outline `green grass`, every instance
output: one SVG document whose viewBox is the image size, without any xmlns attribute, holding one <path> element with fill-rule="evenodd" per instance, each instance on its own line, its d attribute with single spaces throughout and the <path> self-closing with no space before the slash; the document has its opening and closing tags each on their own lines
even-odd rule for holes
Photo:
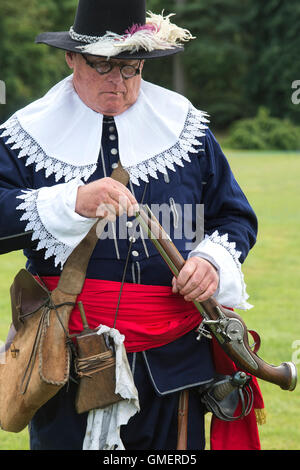
<svg viewBox="0 0 300 470">
<path fill-rule="evenodd" d="M 1 313 L 0 320 L 0 341 L 5 341 L 8 330 L 10 324 L 11 316 L 9 292 L 10 287 L 16 274 L 25 264 L 25 260 L 21 252 L 14 252 L 0 256 L 0 309 Z M 17 434 L 0 431 L 0 450 L 26 450 L 29 448 L 27 428 L 25 430 Z"/>
<path fill-rule="evenodd" d="M 300 284 L 300 195 L 299 186 L 300 164 L 300 154 L 272 152 L 239 152 L 227 151 L 230 164 L 248 199 L 256 212 L 259 222 L 258 241 L 246 260 L 243 270 L 251 303 L 255 307 L 243 315 L 248 327 L 257 330 L 261 336 L 262 343 L 259 355 L 267 362 L 277 365 L 284 361 L 290 361 L 296 350 L 292 348 L 294 341 L 300 340 L 300 324 L 298 319 Z M 262 448 L 268 450 L 300 450 L 300 423 L 299 388 L 292 392 L 283 391 L 278 387 L 263 381 L 259 381 L 263 393 L 267 415 L 267 423 L 260 427 Z"/>
<path fill-rule="evenodd" d="M 295 350 L 292 346 L 294 341 L 300 340 L 300 323 L 298 319 L 300 283 L 300 192 L 299 187 L 300 165 L 300 155 L 291 153 L 267 152 L 249 152 L 227 151 L 226 153 L 236 177 L 257 214 L 259 221 L 259 233 L 257 243 L 249 255 L 243 267 L 250 303 L 255 307 L 247 312 L 240 311 L 249 329 L 254 329 L 260 334 L 262 342 L 259 354 L 266 362 L 277 365 L 284 361 L 290 361 Z M 300 400 L 299 387 L 293 392 L 282 391 L 279 387 L 259 380 L 263 394 L 267 416 L 267 423 L 259 428 L 263 450 L 300 450 Z M 4 341 L 10 320 L 9 287 L 15 274 L 24 263 L 22 255 L 17 253 L 0 256 L 0 305 L 1 309 L 0 330 L 0 339 Z M 26 430 L 19 434 L 0 432 L 0 449 L 28 449 L 28 439 Z"/>
</svg>

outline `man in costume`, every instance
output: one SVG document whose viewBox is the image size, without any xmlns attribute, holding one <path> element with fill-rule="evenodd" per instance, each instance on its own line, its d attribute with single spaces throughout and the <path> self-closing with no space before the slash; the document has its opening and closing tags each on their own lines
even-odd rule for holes
<svg viewBox="0 0 300 470">
<path fill-rule="evenodd" d="M 27 270 L 40 277 L 50 290 L 54 289 L 65 261 L 99 217 L 109 217 L 109 232 L 99 240 L 88 265 L 85 287 L 78 299 L 83 301 L 90 327 L 95 329 L 100 323 L 113 326 L 122 276 L 126 281 L 115 327 L 125 336 L 125 344 L 135 384 L 139 394 L 140 410 L 120 432 L 125 449 L 176 449 L 178 405 L 181 391 L 189 388 L 188 449 L 203 449 L 205 445 L 204 426 L 204 408 L 196 391 L 197 387 L 212 380 L 219 368 L 213 356 L 211 341 L 205 337 L 198 343 L 196 330 L 201 318 L 193 305 L 192 300 L 202 301 L 214 295 L 220 303 L 231 308 L 249 309 L 241 266 L 256 239 L 257 223 L 255 215 L 232 173 L 227 161 L 209 128 L 206 114 L 199 111 L 183 96 L 144 81 L 141 76 L 145 60 L 170 55 L 184 50 L 182 44 L 192 38 L 190 33 L 172 24 L 169 17 L 151 14 L 146 19 L 145 2 L 140 0 L 121 1 L 80 0 L 74 24 L 68 32 L 45 33 L 38 36 L 37 41 L 66 51 L 66 60 L 73 73 L 52 88 L 45 96 L 16 113 L 3 125 L 0 143 L 0 188 L 2 252 L 23 248 L 27 259 Z M 71 382 L 36 413 L 29 426 L 31 449 L 82 449 L 87 423 L 87 414 L 78 415 L 74 407 L 75 385 Z M 187 262 L 176 280 L 151 244 L 135 226 L 134 207 L 140 202 L 169 208 L 171 216 L 170 235 Z M 260 448 L 252 414 L 246 422 L 246 430 L 235 443 L 232 448 Z M 195 208 L 204 204 L 204 238 L 191 246 L 191 237 L 186 232 L 175 238 L 179 222 L 194 230 L 199 228 L 199 214 Z M 119 160 L 131 178 L 127 187 L 109 177 Z M 75 306 L 69 322 L 70 333 L 79 333 L 82 328 L 79 312 Z M 224 373 L 233 372 L 232 363 L 222 363 Z M 223 434 L 224 442 L 213 447 L 230 447 Z M 125 214 L 126 225 L 120 222 Z"/>
</svg>

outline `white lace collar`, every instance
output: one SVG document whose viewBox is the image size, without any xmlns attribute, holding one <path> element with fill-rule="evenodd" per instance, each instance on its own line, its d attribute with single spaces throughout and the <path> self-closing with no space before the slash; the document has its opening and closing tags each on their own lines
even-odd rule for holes
<svg viewBox="0 0 300 470">
<path fill-rule="evenodd" d="M 36 164 L 36 172 L 44 168 L 46 177 L 55 174 L 56 181 L 63 179 L 67 181 L 79 177 L 86 180 L 95 172 L 100 149 L 103 116 L 87 107 L 80 99 L 74 89 L 71 75 L 57 84 L 43 97 L 17 112 L 5 123 L 0 128 L 4 129 L 1 137 L 9 137 L 7 143 L 14 149 L 20 149 L 18 158 L 26 158 L 26 165 Z M 195 109 L 187 99 L 178 94 L 142 80 L 140 95 L 136 103 L 121 115 L 114 118 L 118 132 L 120 160 L 124 168 L 129 172 L 131 181 L 138 185 L 140 179 L 147 181 L 149 176 L 157 178 L 157 172 L 166 173 L 166 168 L 175 171 L 175 165 L 183 166 L 183 160 L 190 161 L 188 153 L 198 153 L 201 146 L 197 137 L 203 136 L 207 121 L 206 114 Z"/>
</svg>

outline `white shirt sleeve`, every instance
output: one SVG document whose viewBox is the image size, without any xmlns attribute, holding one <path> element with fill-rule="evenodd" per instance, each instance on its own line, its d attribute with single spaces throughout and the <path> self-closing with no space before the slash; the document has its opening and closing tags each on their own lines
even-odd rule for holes
<svg viewBox="0 0 300 470">
<path fill-rule="evenodd" d="M 71 253 L 86 235 L 97 220 L 93 218 L 85 218 L 76 213 L 75 210 L 78 186 L 84 185 L 80 179 L 75 179 L 69 182 L 48 187 L 43 187 L 37 190 L 29 190 L 24 192 L 18 199 L 23 199 L 23 203 L 16 208 L 25 211 L 20 220 L 28 220 L 26 231 L 33 230 L 32 240 L 39 240 L 37 250 L 46 249 L 45 255 L 45 259 L 55 256 L 55 267 L 59 264 L 63 265 Z"/>
<path fill-rule="evenodd" d="M 194 250 L 190 252 L 189 257 L 198 256 L 205 259 L 214 265 L 218 272 L 219 276 L 219 285 L 214 297 L 220 304 L 226 307 L 241 309 L 246 310 L 253 307 L 246 301 L 249 297 L 246 292 L 246 288 L 239 258 L 241 253 L 237 251 L 235 243 L 229 242 L 227 234 L 220 236 L 217 231 L 210 236 L 206 236 Z"/>
</svg>

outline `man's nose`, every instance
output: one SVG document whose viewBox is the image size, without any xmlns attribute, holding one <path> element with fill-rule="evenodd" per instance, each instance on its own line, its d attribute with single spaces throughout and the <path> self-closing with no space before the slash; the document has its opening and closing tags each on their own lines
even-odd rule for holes
<svg viewBox="0 0 300 470">
<path fill-rule="evenodd" d="M 109 73 L 109 79 L 114 82 L 116 83 L 120 83 L 124 80 L 123 79 L 120 68 L 118 65 L 117 65 L 112 68 L 112 69 Z"/>
</svg>

